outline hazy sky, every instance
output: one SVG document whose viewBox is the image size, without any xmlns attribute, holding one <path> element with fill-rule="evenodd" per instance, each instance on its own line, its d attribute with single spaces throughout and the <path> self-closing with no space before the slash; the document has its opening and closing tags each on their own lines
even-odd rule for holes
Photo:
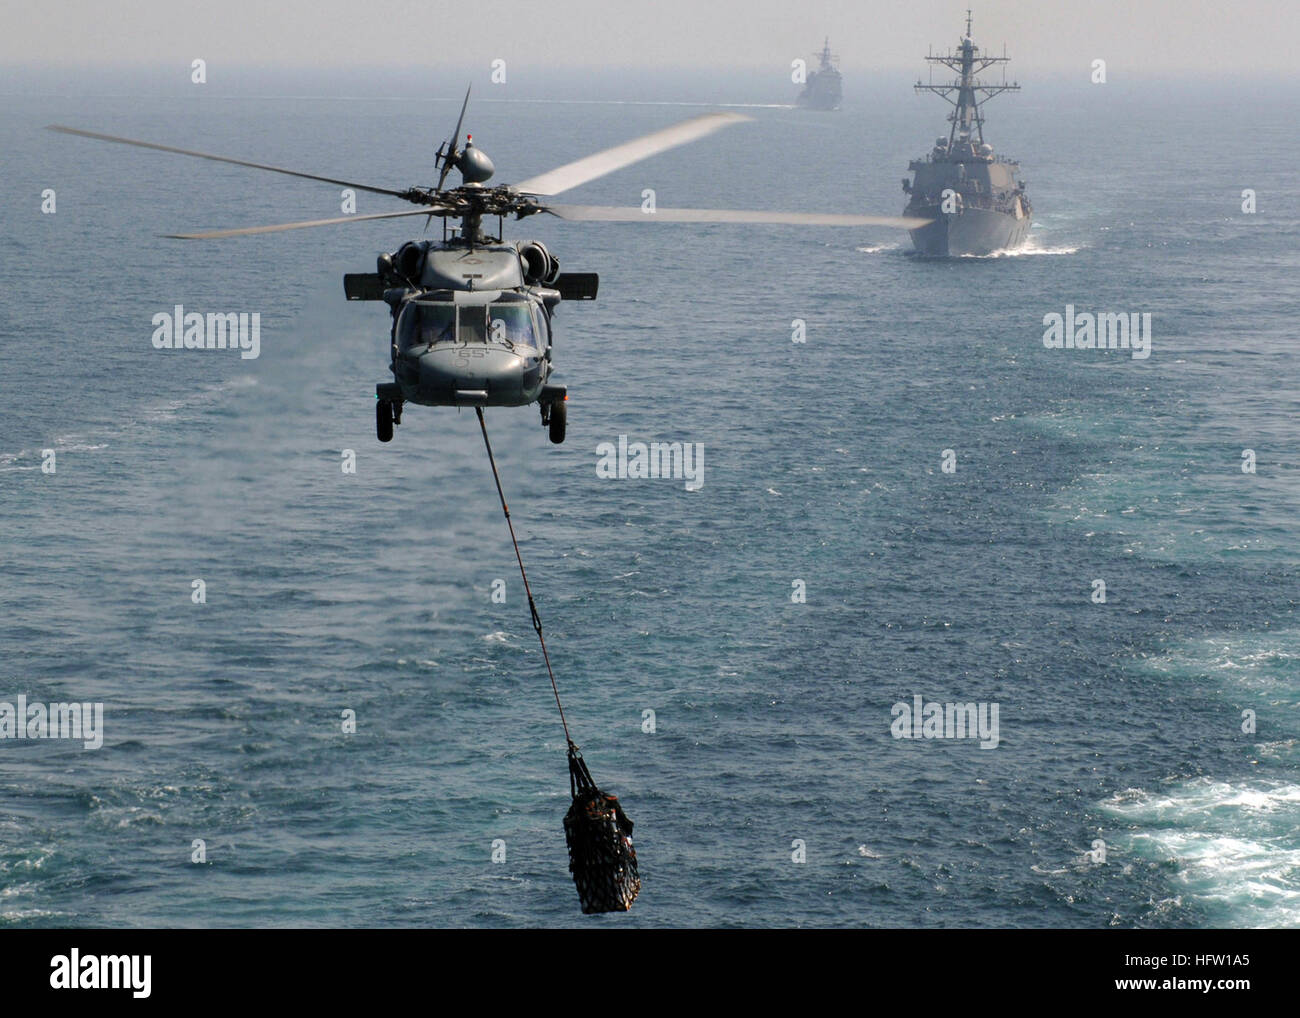
<svg viewBox="0 0 1300 1018">
<path fill-rule="evenodd" d="M 486 67 L 494 58 L 506 59 L 508 74 L 551 68 L 788 67 L 793 58 L 806 55 L 828 34 L 845 70 L 906 68 L 915 73 L 928 44 L 951 45 L 961 29 L 968 1 L 974 9 L 976 41 L 992 51 L 1005 41 L 1018 69 L 1066 73 L 1105 58 L 1110 74 L 1143 75 L 1199 70 L 1231 75 L 1264 72 L 1300 73 L 1295 47 L 1300 34 L 1300 3 L 1295 0 L 986 0 L 819 0 L 535 0 L 531 3 L 502 0 L 385 0 L 363 3 L 353 0 L 130 0 L 114 4 L 93 0 L 4 1 L 0 61 L 11 66 L 55 65 L 157 67 L 204 58 L 210 66 L 352 67 L 376 65 Z"/>
</svg>

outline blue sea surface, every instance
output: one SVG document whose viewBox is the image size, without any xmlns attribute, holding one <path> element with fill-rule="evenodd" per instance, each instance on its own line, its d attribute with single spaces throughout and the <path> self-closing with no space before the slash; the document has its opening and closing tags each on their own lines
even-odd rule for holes
<svg viewBox="0 0 1300 1018">
<path fill-rule="evenodd" d="M 567 442 L 551 446 L 534 408 L 488 411 L 487 421 L 574 735 L 594 774 L 634 818 L 643 889 L 630 914 L 582 917 L 567 868 L 565 744 L 474 414 L 409 406 L 391 445 L 374 439 L 373 384 L 387 380 L 388 309 L 344 300 L 340 276 L 424 233 L 419 218 L 207 242 L 164 240 L 161 233 L 339 216 L 339 188 L 45 132 L 57 122 L 398 188 L 432 182 L 434 146 L 454 123 L 460 98 L 10 94 L 0 118 L 4 242 L 0 249 L 0 701 L 103 701 L 104 747 L 63 740 L 0 740 L 0 926 L 527 926 L 1214 927 L 1300 924 L 1299 358 L 1300 208 L 1298 90 L 1199 85 L 1200 91 L 1054 85 L 989 106 L 988 138 L 1020 162 L 1035 209 L 1028 248 L 1005 256 L 937 261 L 911 258 L 906 234 L 875 228 L 566 223 L 543 215 L 507 225 L 507 237 L 541 237 L 570 271 L 599 271 L 599 300 L 559 307 L 555 355 L 570 393 Z M 831 115 L 754 107 L 750 122 L 566 193 L 572 203 L 706 207 L 900 213 L 904 170 L 944 127 L 943 112 L 901 84 Z M 472 103 L 466 125 L 509 183 L 700 112 L 683 105 Z M 154 350 L 152 316 L 175 307 L 261 313 L 261 354 Z M 1152 354 L 1044 348 L 1044 315 L 1078 311 L 1151 313 Z M 924 700 L 998 704 L 1000 744 L 893 737 L 893 705 Z M 599 478 L 597 447 L 620 438 L 703 445 L 704 480 Z M 362 191 L 359 214 L 402 207 Z M 57 213 L 40 213 L 43 189 L 56 189 Z"/>
</svg>

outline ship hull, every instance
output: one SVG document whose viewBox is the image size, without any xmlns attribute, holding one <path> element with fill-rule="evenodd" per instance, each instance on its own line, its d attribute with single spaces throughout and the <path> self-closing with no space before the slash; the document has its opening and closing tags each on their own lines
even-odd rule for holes
<svg viewBox="0 0 1300 1018">
<path fill-rule="evenodd" d="M 933 219 L 927 226 L 909 231 L 914 248 L 918 254 L 927 257 L 985 256 L 1000 251 L 1015 250 L 1023 246 L 1027 237 L 1030 218 L 987 209 L 969 208 L 958 214 L 945 214 L 936 206 L 925 207 L 909 207 L 906 214 Z"/>
<path fill-rule="evenodd" d="M 797 104 L 804 109 L 820 111 L 836 111 L 840 110 L 842 95 L 840 83 L 837 76 L 832 80 L 824 80 L 824 75 L 814 74 L 806 89 L 797 99 Z"/>
</svg>

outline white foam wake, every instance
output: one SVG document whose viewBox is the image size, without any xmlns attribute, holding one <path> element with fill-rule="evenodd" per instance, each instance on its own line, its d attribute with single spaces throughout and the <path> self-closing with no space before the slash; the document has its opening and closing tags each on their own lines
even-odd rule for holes
<svg viewBox="0 0 1300 1018">
<path fill-rule="evenodd" d="M 1075 254 L 1083 249 L 1083 245 L 1075 245 L 1043 246 L 1037 238 L 1030 236 L 1022 247 L 1013 249 L 1005 249 L 992 252 L 987 255 L 965 255 L 961 257 L 984 258 L 991 259 L 1013 257 L 1024 257 L 1042 255 L 1054 256 Z"/>
<path fill-rule="evenodd" d="M 1211 922 L 1236 927 L 1291 927 L 1300 923 L 1300 785 L 1274 780 L 1256 779 L 1227 782 L 1202 777 L 1158 794 L 1130 789 L 1101 804 L 1102 811 L 1132 826 L 1130 831 L 1114 840 L 1116 845 L 1147 861 L 1175 867 L 1174 879 L 1184 900 L 1195 901 L 1207 914 Z"/>
</svg>

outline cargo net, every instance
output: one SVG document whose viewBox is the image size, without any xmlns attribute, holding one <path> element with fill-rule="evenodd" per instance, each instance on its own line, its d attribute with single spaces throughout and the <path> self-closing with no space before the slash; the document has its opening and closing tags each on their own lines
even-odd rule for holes
<svg viewBox="0 0 1300 1018">
<path fill-rule="evenodd" d="M 588 914 L 629 910 L 640 889 L 636 854 L 631 837 L 633 823 L 623 811 L 616 796 L 605 794 L 596 786 L 577 747 L 570 741 L 568 755 L 573 802 L 563 821 L 572 872 L 583 913 Z"/>
</svg>

